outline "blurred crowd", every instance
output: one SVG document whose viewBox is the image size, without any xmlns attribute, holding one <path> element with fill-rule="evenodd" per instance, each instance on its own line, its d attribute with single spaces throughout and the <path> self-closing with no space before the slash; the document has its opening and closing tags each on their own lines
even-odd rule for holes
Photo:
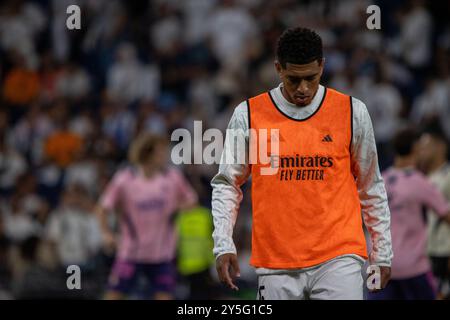
<svg viewBox="0 0 450 320">
<path fill-rule="evenodd" d="M 299 25 L 315 29 L 323 38 L 326 62 L 322 83 L 356 97 L 366 103 L 374 125 L 381 169 L 387 168 L 393 160 L 391 139 L 399 128 L 408 125 L 419 126 L 431 119 L 438 119 L 450 139 L 450 5 L 445 1 L 395 0 L 322 0 L 306 1 L 284 0 L 186 0 L 121 1 L 117 0 L 5 0 L 0 5 L 0 298 L 43 297 L 66 297 L 101 298 L 111 264 L 111 255 L 103 250 L 100 232 L 93 209 L 106 184 L 117 169 L 125 163 L 129 144 L 137 134 L 145 131 L 168 136 L 177 128 L 193 129 L 193 120 L 203 120 L 203 130 L 210 128 L 225 130 L 234 108 L 246 98 L 272 88 L 280 83 L 273 65 L 275 41 L 285 28 Z M 249 265 L 251 220 L 249 194 L 245 193 L 235 234 L 241 267 L 241 286 L 240 297 L 255 298 L 256 277 Z M 199 195 L 201 205 L 209 210 L 211 193 L 209 182 L 218 169 L 213 165 L 191 165 L 181 168 Z M 82 266 L 84 290 L 69 293 L 65 285 L 65 267 L 72 264 Z M 81 30 L 68 30 L 66 7 L 77 3 L 81 9 Z M 381 7 L 381 30 L 368 30 L 366 9 L 372 3 Z M 181 275 L 177 298 L 189 297 Z M 211 275 L 216 276 L 212 264 Z"/>
</svg>

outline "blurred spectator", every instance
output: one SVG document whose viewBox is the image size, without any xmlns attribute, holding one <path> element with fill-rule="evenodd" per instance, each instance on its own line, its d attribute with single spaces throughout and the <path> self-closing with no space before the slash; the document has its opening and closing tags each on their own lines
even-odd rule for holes
<svg viewBox="0 0 450 320">
<path fill-rule="evenodd" d="M 39 78 L 37 72 L 27 67 L 24 59 L 21 55 L 17 54 L 14 57 L 15 67 L 9 71 L 6 75 L 3 86 L 3 95 L 6 101 L 15 106 L 22 106 L 35 100 L 38 96 L 40 87 Z"/>
<path fill-rule="evenodd" d="M 95 156 L 92 152 L 92 148 L 84 147 L 77 157 L 75 162 L 71 164 L 67 167 L 64 179 L 64 183 L 66 187 L 74 185 L 78 185 L 84 189 L 91 196 L 98 196 L 98 191 L 99 173 L 100 169 L 99 162 Z"/>
<path fill-rule="evenodd" d="M 43 145 L 45 140 L 55 129 L 55 125 L 47 113 L 46 110 L 37 104 L 31 105 L 26 113 L 9 131 L 8 140 L 8 144 L 12 146 L 24 156 L 33 165 L 39 164 L 43 158 Z"/>
<path fill-rule="evenodd" d="M 430 122 L 419 140 L 419 159 L 421 166 L 425 172 L 427 172 L 431 182 L 440 190 L 450 203 L 450 164 L 447 159 L 449 147 L 448 140 L 445 135 L 439 124 L 435 122 Z M 427 250 L 432 263 L 433 272 L 438 281 L 438 293 L 440 299 L 450 299 L 450 225 L 446 223 L 433 212 L 428 212 L 428 241 Z"/>
<path fill-rule="evenodd" d="M 393 158 L 392 150 L 390 150 L 390 142 L 396 132 L 402 125 L 400 114 L 402 110 L 402 100 L 399 91 L 387 80 L 383 65 L 380 65 L 377 69 L 377 73 L 375 78 L 375 82 L 371 87 L 371 91 L 370 95 L 366 97 L 366 104 L 372 120 L 377 144 L 377 149 L 379 153 L 381 170 L 385 169 L 392 162 Z"/>
<path fill-rule="evenodd" d="M 2 215 L 0 215 L 0 300 L 10 299 L 11 297 L 9 293 L 10 289 L 11 282 L 11 274 L 9 262 L 10 241 L 5 234 L 5 229 Z"/>
<path fill-rule="evenodd" d="M 64 178 L 64 174 L 63 169 L 54 164 L 46 162 L 42 162 L 40 166 L 36 170 L 35 176 L 37 177 L 39 192 L 46 200 L 49 204 L 51 208 L 55 207 L 59 202 L 59 198 L 62 191 L 63 184 Z"/>
<path fill-rule="evenodd" d="M 0 108 L 0 134 L 4 137 L 8 128 L 9 116 L 8 110 L 7 110 L 4 108 Z"/>
<path fill-rule="evenodd" d="M 64 298 L 68 291 L 65 282 L 64 273 L 49 269 L 40 262 L 38 255 L 39 247 L 41 243 L 40 237 L 30 236 L 22 242 L 19 248 L 19 258 L 23 264 L 21 272 L 17 275 L 12 287 L 13 296 L 17 299 L 59 299 Z"/>
<path fill-rule="evenodd" d="M 93 202 L 85 189 L 79 185 L 73 184 L 67 186 L 62 196 L 62 202 L 51 214 L 46 233 L 46 239 L 54 249 L 59 262 L 66 267 L 73 264 L 80 266 L 81 268 L 86 267 L 92 262 L 93 257 L 97 254 L 100 249 L 101 241 L 100 229 L 93 211 Z"/>
<path fill-rule="evenodd" d="M 5 234 L 7 238 L 11 240 L 15 244 L 19 244 L 29 237 L 39 235 L 41 230 L 39 225 L 26 210 L 21 202 L 23 199 L 19 197 L 16 197 L 11 200 L 9 204 L 3 204 L 2 209 L 4 224 Z"/>
<path fill-rule="evenodd" d="M 450 87 L 450 77 L 444 78 L 438 77 L 440 78 L 429 78 L 427 79 L 424 92 L 416 98 L 413 104 L 410 117 L 413 123 L 419 124 L 435 118 L 439 120 L 441 126 L 443 127 L 448 138 L 450 138 Z"/>
<path fill-rule="evenodd" d="M 54 162 L 61 167 L 65 168 L 75 160 L 79 152 L 81 152 L 83 140 L 78 134 L 70 130 L 68 115 L 64 112 L 57 118 L 57 129 L 47 137 L 44 147 L 46 157 Z M 63 108 L 63 106 L 59 105 L 54 108 Z"/>
<path fill-rule="evenodd" d="M 102 106 L 102 117 L 104 120 L 102 129 L 105 135 L 112 139 L 120 149 L 123 153 L 126 150 L 131 140 L 135 134 L 136 119 L 136 115 L 132 111 L 127 108 L 125 104 L 110 102 L 106 102 L 109 104 Z"/>
<path fill-rule="evenodd" d="M 56 79 L 55 84 L 56 93 L 58 97 L 73 99 L 80 99 L 86 96 L 89 92 L 91 88 L 90 84 L 90 80 L 86 71 L 76 64 L 70 62 L 63 66 Z"/>
<path fill-rule="evenodd" d="M 12 198 L 13 200 L 17 197 L 21 201 L 20 205 L 29 217 L 30 216 L 39 226 L 40 231 L 46 225 L 49 210 L 49 206 L 47 202 L 39 193 L 37 181 L 36 177 L 31 173 L 33 172 L 29 171 L 21 176 L 16 186 L 14 194 Z"/>
<path fill-rule="evenodd" d="M 142 64 L 138 59 L 135 47 L 131 44 L 125 43 L 120 45 L 116 52 L 117 59 L 108 73 L 108 92 L 112 98 L 124 102 L 132 102 L 138 99 L 145 99 L 149 100 L 156 99 L 159 92 L 159 71 L 156 66 L 146 65 Z"/>
<path fill-rule="evenodd" d="M 212 47 L 216 56 L 222 61 L 222 67 L 237 71 L 247 62 L 247 52 L 250 46 L 258 37 L 258 30 L 256 22 L 252 16 L 243 7 L 238 5 L 234 0 L 221 0 L 219 6 L 211 15 L 208 22 L 209 35 L 212 42 Z"/>
<path fill-rule="evenodd" d="M 152 26 L 150 31 L 151 39 L 150 39 L 154 46 L 157 51 L 161 54 L 163 54 L 171 49 L 177 42 L 181 41 L 182 29 L 181 21 L 177 15 L 177 10 L 166 3 L 164 3 L 159 5 L 157 9 L 157 16 L 158 18 Z"/>
<path fill-rule="evenodd" d="M 200 0 L 193 0 L 189 1 L 185 1 L 179 2 L 177 4 L 182 13 L 185 18 L 185 21 L 183 30 L 183 37 L 188 45 L 194 44 L 203 41 L 206 36 L 208 29 L 204 27 L 205 17 L 209 16 L 211 12 L 217 5 L 217 0 L 206 1 Z"/>
<path fill-rule="evenodd" d="M 418 134 L 412 129 L 407 128 L 399 131 L 394 138 L 395 157 L 393 166 L 383 172 L 383 178 L 386 182 L 386 187 L 391 215 L 391 230 L 393 251 L 395 255 L 392 261 L 392 269 L 391 280 L 383 290 L 369 294 L 369 299 L 378 300 L 435 300 L 436 292 L 432 276 L 430 263 L 426 252 L 427 240 L 426 212 L 422 212 L 423 208 L 432 209 L 442 222 L 450 224 L 450 206 L 442 194 L 415 168 L 418 158 Z"/>
<path fill-rule="evenodd" d="M 39 72 L 40 82 L 40 90 L 41 92 L 40 97 L 44 103 L 48 103 L 52 101 L 56 98 L 57 94 L 57 80 L 61 72 L 61 70 L 59 66 L 51 52 L 52 51 L 46 51 L 41 57 Z"/>
<path fill-rule="evenodd" d="M 0 44 L 3 50 L 10 50 L 15 51 L 24 57 L 24 63 L 27 68 L 35 68 L 38 64 L 38 57 L 36 53 L 36 39 L 39 33 L 44 30 L 47 22 L 47 17 L 38 5 L 32 2 L 26 1 L 5 1 L 0 11 Z M 27 81 L 24 76 L 23 80 Z"/>
<path fill-rule="evenodd" d="M 408 3 L 405 11 L 401 18 L 401 26 L 399 43 L 401 47 L 401 54 L 409 66 L 417 70 L 426 67 L 430 63 L 431 57 L 432 23 L 432 19 L 429 13 L 424 6 L 424 0 L 413 0 Z"/>
<path fill-rule="evenodd" d="M 139 114 L 138 119 L 137 132 L 146 132 L 155 134 L 160 135 L 164 135 L 168 130 L 166 121 L 165 116 L 160 110 L 157 110 L 155 104 L 148 102 L 143 101 L 139 108 Z"/>
<path fill-rule="evenodd" d="M 27 164 L 25 160 L 22 155 L 12 148 L 6 145 L 6 140 L 3 134 L 0 131 L 0 195 L 10 195 L 14 188 L 16 184 L 18 177 L 24 173 L 27 169 Z"/>
<path fill-rule="evenodd" d="M 70 130 L 78 135 L 83 139 L 85 143 L 89 143 L 91 139 L 95 139 L 94 135 L 96 130 L 98 129 L 98 123 L 97 126 L 94 122 L 94 118 L 91 111 L 88 107 L 80 108 L 78 114 L 75 115 L 70 122 L 69 126 Z"/>
</svg>

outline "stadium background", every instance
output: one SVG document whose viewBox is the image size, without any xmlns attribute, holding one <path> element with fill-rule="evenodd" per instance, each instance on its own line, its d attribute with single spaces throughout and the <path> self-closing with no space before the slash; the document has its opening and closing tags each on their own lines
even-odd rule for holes
<svg viewBox="0 0 450 320">
<path fill-rule="evenodd" d="M 203 130 L 211 128 L 225 129 L 235 106 L 246 98 L 276 86 L 278 81 L 273 64 L 273 50 L 276 39 L 286 27 L 301 25 L 315 29 L 323 37 L 326 61 L 322 83 L 365 101 L 371 115 L 378 145 L 380 166 L 383 170 L 392 162 L 391 139 L 397 129 L 409 124 L 417 126 L 434 117 L 440 121 L 450 138 L 450 54 L 449 1 L 361 0 L 326 1 L 198 0 L 119 1 L 115 0 L 41 0 L 31 1 L 7 0 L 0 3 L 0 211 L 0 299 L 57 297 L 101 299 L 112 260 L 111 252 L 103 251 L 92 208 L 115 170 L 124 164 L 130 141 L 140 132 L 146 131 L 169 135 L 176 127 L 192 129 L 194 120 L 203 120 Z M 235 232 L 242 274 L 239 293 L 232 294 L 217 282 L 212 259 L 205 258 L 211 269 L 211 282 L 200 287 L 200 298 L 254 298 L 256 278 L 248 264 L 251 218 L 249 196 L 245 194 Z M 201 205 L 209 211 L 211 191 L 209 182 L 218 168 L 213 165 L 191 165 L 181 168 L 199 194 Z M 82 267 L 82 290 L 67 291 L 65 265 L 76 264 Z M 77 3 L 81 8 L 81 30 L 66 30 L 66 7 Z M 367 30 L 365 8 L 376 3 L 381 9 L 381 30 Z M 180 273 L 177 295 L 181 300 L 189 297 L 189 281 L 199 282 Z M 65 223 L 55 223 L 62 214 L 71 216 Z"/>
</svg>

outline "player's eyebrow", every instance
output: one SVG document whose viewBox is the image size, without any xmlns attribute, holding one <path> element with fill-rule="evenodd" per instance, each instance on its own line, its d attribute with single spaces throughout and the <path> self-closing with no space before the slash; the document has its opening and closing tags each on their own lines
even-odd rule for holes
<svg viewBox="0 0 450 320">
<path fill-rule="evenodd" d="M 294 79 L 298 79 L 313 78 L 320 74 L 318 73 L 314 73 L 316 74 L 302 76 L 294 75 L 285 75 L 289 78 Z"/>
</svg>

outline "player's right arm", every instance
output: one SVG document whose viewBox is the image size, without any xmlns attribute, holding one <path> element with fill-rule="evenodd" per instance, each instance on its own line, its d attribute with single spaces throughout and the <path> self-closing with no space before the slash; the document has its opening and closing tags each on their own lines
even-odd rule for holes
<svg viewBox="0 0 450 320">
<path fill-rule="evenodd" d="M 213 237 L 214 243 L 214 247 L 213 252 L 216 257 L 216 266 L 219 278 L 222 282 L 227 284 L 231 289 L 237 289 L 233 282 L 233 278 L 240 276 L 236 253 L 236 248 L 233 241 L 233 231 L 236 221 L 240 204 L 243 197 L 241 186 L 248 178 L 250 174 L 250 168 L 247 162 L 242 163 L 238 163 L 239 157 L 244 152 L 248 152 L 248 113 L 246 101 L 237 106 L 228 125 L 227 132 L 218 172 L 213 178 L 211 182 L 212 189 L 212 211 L 214 227 Z M 238 143 L 234 145 L 233 141 L 245 141 L 244 145 Z M 236 135 L 238 139 L 231 139 L 232 135 Z"/>
<path fill-rule="evenodd" d="M 126 173 L 122 170 L 117 172 L 111 180 L 107 185 L 98 203 L 95 208 L 96 217 L 99 223 L 100 228 L 102 236 L 102 241 L 105 249 L 109 252 L 113 252 L 116 246 L 115 236 L 109 225 L 108 218 L 109 213 L 114 211 L 118 209 L 122 192 L 121 192 L 124 179 Z"/>
<path fill-rule="evenodd" d="M 442 193 L 429 181 L 424 177 L 423 177 L 421 182 L 423 186 L 417 194 L 416 196 L 420 199 L 440 217 L 444 222 L 450 223 L 450 205 L 447 201 L 443 193 Z"/>
<path fill-rule="evenodd" d="M 100 204 L 98 204 L 95 209 L 96 216 L 99 223 L 100 228 L 101 232 L 103 246 L 106 251 L 112 253 L 116 247 L 116 243 L 114 234 L 109 226 L 107 216 L 109 211 Z"/>
<path fill-rule="evenodd" d="M 448 202 L 450 199 L 450 175 L 447 175 L 446 183 L 445 184 L 443 188 L 442 193 Z M 444 219 L 446 222 L 450 224 L 450 211 L 445 215 Z"/>
</svg>

